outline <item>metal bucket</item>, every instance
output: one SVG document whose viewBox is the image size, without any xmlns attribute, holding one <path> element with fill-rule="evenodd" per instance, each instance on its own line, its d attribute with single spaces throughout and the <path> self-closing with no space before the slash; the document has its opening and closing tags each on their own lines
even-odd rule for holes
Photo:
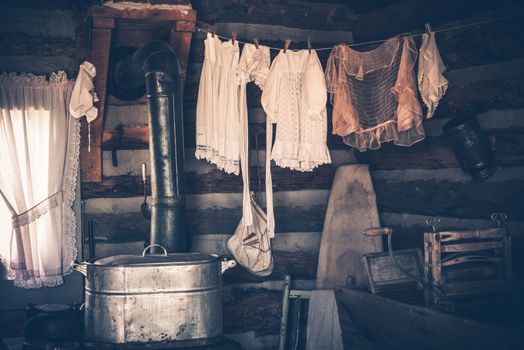
<svg viewBox="0 0 524 350">
<path fill-rule="evenodd" d="M 148 246 L 141 255 L 118 255 L 100 259 L 92 263 L 74 263 L 73 268 L 85 276 L 85 340 L 89 343 L 131 344 L 150 343 L 169 344 L 173 346 L 193 346 L 212 343 L 220 340 L 222 335 L 222 272 L 237 265 L 234 260 L 222 261 L 218 256 L 198 253 L 184 253 L 168 254 L 164 249 L 164 254 L 145 255 Z"/>
</svg>

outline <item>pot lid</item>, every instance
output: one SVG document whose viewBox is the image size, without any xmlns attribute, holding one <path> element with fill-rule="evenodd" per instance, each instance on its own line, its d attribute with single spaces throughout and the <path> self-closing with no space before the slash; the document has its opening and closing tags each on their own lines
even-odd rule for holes
<svg viewBox="0 0 524 350">
<path fill-rule="evenodd" d="M 146 266 L 155 265 L 178 265 L 195 264 L 210 263 L 219 260 L 219 256 L 215 255 L 198 253 L 174 253 L 172 254 L 158 254 L 136 255 L 117 255 L 99 259 L 94 262 L 93 265 L 116 266 L 127 266 L 131 265 L 133 266 L 148 265 Z"/>
</svg>

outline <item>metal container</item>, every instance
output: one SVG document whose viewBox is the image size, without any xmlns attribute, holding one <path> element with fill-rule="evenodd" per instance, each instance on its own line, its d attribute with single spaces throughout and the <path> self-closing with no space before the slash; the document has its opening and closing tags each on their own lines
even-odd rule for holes
<svg viewBox="0 0 524 350">
<path fill-rule="evenodd" d="M 73 268 L 85 276 L 85 342 L 120 344 L 155 343 L 187 346 L 207 344 L 219 341 L 222 335 L 222 273 L 237 264 L 234 260 L 222 261 L 218 256 L 198 253 L 181 253 L 169 254 L 164 250 L 164 254 L 146 255 L 147 247 L 141 255 L 118 255 L 100 259 L 92 263 L 74 263 Z"/>
<path fill-rule="evenodd" d="M 456 117 L 449 121 L 443 126 L 442 131 L 452 146 L 455 154 L 461 165 L 462 169 L 470 173 L 473 178 L 479 180 L 484 179 L 492 175 L 494 171 L 494 162 L 493 145 L 483 131 L 475 116 L 463 116 Z"/>
</svg>

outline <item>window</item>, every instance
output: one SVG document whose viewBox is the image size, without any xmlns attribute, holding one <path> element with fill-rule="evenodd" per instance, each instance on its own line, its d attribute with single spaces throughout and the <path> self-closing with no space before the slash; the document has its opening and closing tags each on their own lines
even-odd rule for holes
<svg viewBox="0 0 524 350">
<path fill-rule="evenodd" d="M 35 288 L 60 285 L 64 274 L 69 272 L 71 262 L 76 256 L 75 240 L 76 224 L 76 217 L 72 208 L 75 196 L 78 168 L 79 142 L 79 121 L 68 114 L 68 107 L 72 84 L 63 72 L 53 73 L 49 79 L 29 74 L 20 75 L 10 74 L 0 75 L 0 257 L 16 285 L 27 288 Z"/>
</svg>

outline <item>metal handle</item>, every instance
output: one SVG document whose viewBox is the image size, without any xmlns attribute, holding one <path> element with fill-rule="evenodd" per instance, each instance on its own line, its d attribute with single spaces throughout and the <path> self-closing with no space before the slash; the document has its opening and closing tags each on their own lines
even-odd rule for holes
<svg viewBox="0 0 524 350">
<path fill-rule="evenodd" d="M 389 227 L 384 227 L 382 228 L 371 228 L 367 229 L 364 231 L 364 235 L 369 236 L 389 235 L 394 231 Z"/>
<path fill-rule="evenodd" d="M 85 277 L 87 277 L 87 263 L 83 262 L 79 262 L 76 260 L 72 262 L 71 267 L 74 270 L 80 273 Z"/>
<path fill-rule="evenodd" d="M 237 264 L 238 263 L 234 260 L 223 260 L 221 263 L 221 272 L 223 273 L 229 269 L 235 267 Z"/>
<path fill-rule="evenodd" d="M 502 212 L 496 212 L 491 214 L 491 220 L 497 222 L 498 227 L 502 227 L 502 223 L 507 220 L 508 216 L 506 213 Z"/>
<path fill-rule="evenodd" d="M 158 244 L 151 244 L 144 248 L 144 249 L 142 253 L 142 257 L 145 257 L 146 253 L 150 248 L 155 247 L 160 247 L 164 252 L 164 256 L 166 256 L 168 255 L 167 251 L 162 245 Z"/>
</svg>

